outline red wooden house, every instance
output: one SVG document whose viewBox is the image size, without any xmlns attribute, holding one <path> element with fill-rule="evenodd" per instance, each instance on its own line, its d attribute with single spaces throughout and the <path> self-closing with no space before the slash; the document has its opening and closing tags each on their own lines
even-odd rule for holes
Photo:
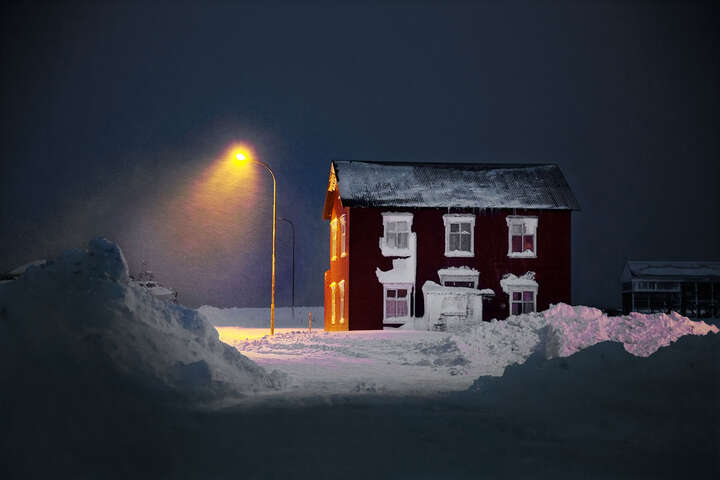
<svg viewBox="0 0 720 480">
<path fill-rule="evenodd" d="M 323 217 L 330 221 L 330 269 L 325 272 L 325 330 L 355 330 L 378 329 L 430 317 L 430 326 L 439 318 L 461 317 L 471 311 L 487 320 L 547 308 L 550 303 L 571 302 L 571 212 L 579 206 L 558 165 L 544 164 L 462 164 L 332 161 Z"/>
</svg>

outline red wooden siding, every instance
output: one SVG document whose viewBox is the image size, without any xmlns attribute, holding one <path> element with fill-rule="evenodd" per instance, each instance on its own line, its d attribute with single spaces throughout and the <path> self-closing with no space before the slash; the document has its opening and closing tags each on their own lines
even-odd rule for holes
<svg viewBox="0 0 720 480">
<path fill-rule="evenodd" d="M 437 274 L 439 269 L 455 266 L 467 266 L 480 271 L 478 288 L 491 288 L 497 295 L 484 305 L 483 318 L 487 320 L 494 318 L 502 319 L 508 316 L 509 297 L 500 286 L 501 277 L 508 272 L 519 275 L 534 270 L 538 284 L 537 311 L 547 309 L 550 303 L 571 302 L 571 232 L 570 228 L 571 212 L 567 210 L 527 210 L 519 209 L 459 210 L 453 209 L 452 213 L 472 213 L 476 215 L 474 237 L 475 256 L 468 258 L 445 258 L 445 234 L 443 216 L 449 210 L 430 208 L 351 208 L 348 216 L 349 254 L 349 281 L 346 287 L 349 297 L 345 308 L 349 306 L 350 330 L 382 328 L 382 287 L 375 274 L 376 267 L 386 271 L 392 267 L 392 258 L 382 256 L 378 244 L 383 232 L 381 211 L 405 211 L 414 213 L 412 230 L 417 233 L 417 275 L 415 289 L 415 316 L 422 316 L 424 312 L 422 286 L 426 280 L 439 281 Z M 508 258 L 508 229 L 505 218 L 509 215 L 526 215 L 538 217 L 537 242 L 537 258 Z M 327 299 L 329 294 L 326 280 L 326 313 L 329 306 Z M 337 281 L 338 276 L 333 273 L 330 281 Z M 352 217 L 352 229 L 349 228 L 349 217 Z"/>
</svg>

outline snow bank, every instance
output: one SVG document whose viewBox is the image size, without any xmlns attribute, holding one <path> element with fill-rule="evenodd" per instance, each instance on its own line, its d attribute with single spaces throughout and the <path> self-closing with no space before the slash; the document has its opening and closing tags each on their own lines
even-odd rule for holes
<svg viewBox="0 0 720 480">
<path fill-rule="evenodd" d="M 626 316 L 609 317 L 597 309 L 589 307 L 573 306 L 561 303 L 553 306 L 542 314 L 548 322 L 547 330 L 543 332 L 543 337 L 546 357 L 567 356 L 597 343 L 605 341 L 610 341 L 622 343 L 626 351 L 636 356 L 647 357 L 662 347 L 667 346 L 686 335 L 705 335 L 709 333 L 718 333 L 718 328 L 701 321 L 693 321 L 675 312 L 668 314 L 661 313 L 651 314 L 632 313 Z"/>
<path fill-rule="evenodd" d="M 533 352 L 538 351 L 546 358 L 566 357 L 600 342 L 609 341 L 621 343 L 626 351 L 636 356 L 646 357 L 686 335 L 705 335 L 709 333 L 718 333 L 718 328 L 703 322 L 695 322 L 676 313 L 668 314 L 648 314 L 632 313 L 626 316 L 609 317 L 596 308 L 582 306 L 572 306 L 560 303 L 542 312 L 512 316 L 503 321 L 479 322 L 469 324 L 454 333 L 460 340 L 458 345 L 478 362 L 486 362 L 485 366 L 490 374 L 501 375 L 504 367 L 516 363 L 523 363 Z"/>
<path fill-rule="evenodd" d="M 282 387 L 286 380 L 284 375 L 277 372 L 269 373 L 233 348 L 221 342 L 214 327 L 195 311 L 157 299 L 145 289 L 129 283 L 127 264 L 119 247 L 103 237 L 89 242 L 87 250 L 73 250 L 41 266 L 31 266 L 16 280 L 0 284 L 0 349 L 5 360 L 19 366 L 40 363 L 50 365 L 62 358 L 70 365 L 104 365 L 124 379 L 133 378 L 149 388 L 190 398 L 209 400 L 224 395 L 241 395 L 249 392 Z M 68 368 L 61 373 L 71 379 L 75 371 Z"/>
</svg>

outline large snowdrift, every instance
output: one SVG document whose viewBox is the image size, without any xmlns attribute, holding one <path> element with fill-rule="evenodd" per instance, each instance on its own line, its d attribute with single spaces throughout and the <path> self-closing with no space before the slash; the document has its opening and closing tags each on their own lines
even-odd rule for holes
<svg viewBox="0 0 720 480">
<path fill-rule="evenodd" d="M 646 357 L 686 335 L 704 335 L 708 333 L 718 333 L 718 327 L 699 321 L 693 321 L 674 312 L 670 314 L 648 314 L 632 313 L 626 316 L 609 317 L 596 308 L 582 306 L 572 306 L 560 303 L 542 312 L 512 316 L 503 321 L 479 322 L 469 324 L 454 333 L 459 339 L 464 350 L 471 352 L 485 351 L 490 354 L 485 356 L 494 375 L 500 375 L 505 366 L 522 362 L 534 352 L 539 351 L 546 358 L 565 357 L 600 342 L 609 341 L 621 343 L 626 351 L 636 356 Z"/>
<path fill-rule="evenodd" d="M 53 375 L 73 377 L 74 371 L 58 371 L 58 364 L 95 367 L 101 365 L 124 381 L 130 380 L 147 388 L 185 398 L 211 400 L 227 395 L 240 395 L 251 392 L 282 387 L 286 381 L 284 375 L 277 372 L 269 373 L 233 348 L 220 342 L 216 329 L 195 311 L 157 299 L 145 289 L 132 285 L 129 281 L 127 265 L 119 247 L 106 239 L 99 238 L 89 242 L 87 250 L 73 250 L 41 266 L 31 266 L 19 279 L 0 285 L 0 348 L 4 363 L 16 366 L 15 376 L 27 366 L 34 372 L 43 372 L 45 367 L 54 369 Z"/>
</svg>

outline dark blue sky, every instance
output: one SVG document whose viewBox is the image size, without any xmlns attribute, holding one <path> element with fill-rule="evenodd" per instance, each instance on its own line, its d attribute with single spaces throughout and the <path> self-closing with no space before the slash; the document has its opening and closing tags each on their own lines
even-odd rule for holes
<svg viewBox="0 0 720 480">
<path fill-rule="evenodd" d="M 600 306 L 619 303 L 618 278 L 625 259 L 720 259 L 719 195 L 717 9 L 702 3 L 439 2 L 274 4 L 185 2 L 109 3 L 22 3 L 2 7 L 2 161 L 0 173 L 0 271 L 83 244 L 101 234 L 121 243 L 133 271 L 146 259 L 161 281 L 176 286 L 185 304 L 256 306 L 268 303 L 271 181 L 261 170 L 238 187 L 238 196 L 208 215 L 188 204 L 189 193 L 233 141 L 246 141 L 278 173 L 279 213 L 297 222 L 297 305 L 322 303 L 322 276 L 328 262 L 328 227 L 320 218 L 330 159 L 490 162 L 552 162 L 560 164 L 583 208 L 573 219 L 573 301 Z M 289 304 L 289 231 L 279 225 L 279 304 Z"/>
</svg>

